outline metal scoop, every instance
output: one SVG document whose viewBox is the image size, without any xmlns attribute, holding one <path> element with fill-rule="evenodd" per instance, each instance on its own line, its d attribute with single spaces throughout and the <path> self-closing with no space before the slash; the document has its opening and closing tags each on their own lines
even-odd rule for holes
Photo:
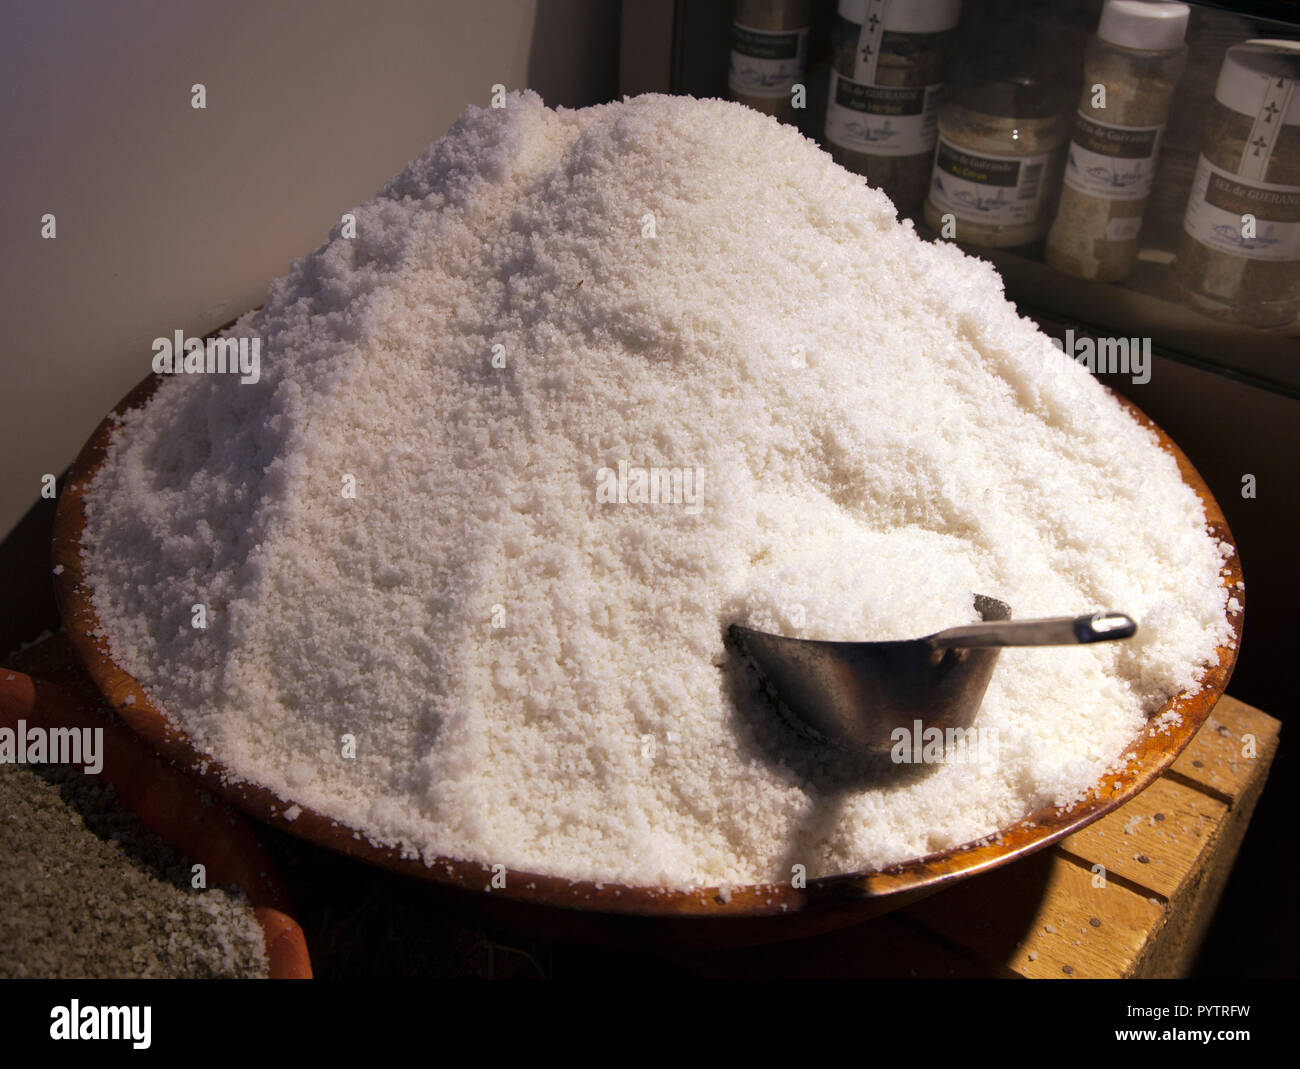
<svg viewBox="0 0 1300 1069">
<path fill-rule="evenodd" d="M 894 744 L 893 734 L 900 726 L 911 733 L 919 720 L 922 729 L 966 729 L 972 725 L 994 669 L 1000 647 L 1083 644 L 1127 638 L 1136 632 L 1136 623 L 1123 613 L 1100 612 L 1090 616 L 1011 620 L 1011 608 L 997 599 L 975 594 L 974 605 L 982 620 L 913 640 L 874 642 L 839 642 L 788 638 L 733 625 L 729 632 L 756 669 L 795 728 L 817 740 L 856 755 L 887 755 Z"/>
</svg>

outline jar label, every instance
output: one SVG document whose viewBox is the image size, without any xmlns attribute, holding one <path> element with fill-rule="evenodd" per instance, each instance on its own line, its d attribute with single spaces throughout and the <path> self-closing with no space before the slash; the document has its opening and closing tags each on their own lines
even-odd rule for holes
<svg viewBox="0 0 1300 1069">
<path fill-rule="evenodd" d="M 1148 197 L 1153 183 L 1158 147 L 1162 126 L 1132 127 L 1102 123 L 1079 112 L 1075 117 L 1065 174 L 1065 184 L 1078 192 L 1095 197 L 1117 200 L 1136 200 Z"/>
<path fill-rule="evenodd" d="M 930 186 L 930 199 L 941 212 L 951 212 L 959 219 L 993 225 L 1013 225 L 1032 224 L 1038 220 L 1044 199 L 1044 173 L 1052 157 L 1052 152 L 1015 158 L 973 152 L 957 147 L 940 135 Z"/>
<path fill-rule="evenodd" d="M 933 149 L 937 134 L 937 116 L 942 103 L 944 83 L 920 87 L 897 87 L 869 85 L 853 81 L 832 71 L 825 131 L 827 140 L 844 148 L 866 154 L 886 156 L 907 156 L 925 154 Z"/>
<path fill-rule="evenodd" d="M 1184 217 L 1184 228 L 1191 237 L 1216 250 L 1248 259 L 1278 262 L 1300 261 L 1300 187 L 1243 181 L 1240 177 L 1218 167 L 1201 155 Z"/>
<path fill-rule="evenodd" d="M 773 98 L 789 96 L 793 86 L 805 72 L 809 28 L 778 31 L 759 30 L 733 22 L 729 85 L 732 94 Z"/>
</svg>

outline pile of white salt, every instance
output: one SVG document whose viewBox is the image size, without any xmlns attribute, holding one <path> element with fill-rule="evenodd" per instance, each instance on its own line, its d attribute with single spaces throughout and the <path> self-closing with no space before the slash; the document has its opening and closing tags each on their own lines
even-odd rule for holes
<svg viewBox="0 0 1300 1069">
<path fill-rule="evenodd" d="M 1174 462 L 1093 380 L 1012 309 L 992 268 L 900 225 L 889 202 L 789 127 L 733 103 L 652 96 L 579 111 L 552 111 L 527 92 L 497 110 L 473 109 L 355 214 L 355 226 L 295 265 L 233 333 L 264 338 L 261 382 L 244 386 L 232 375 L 178 375 L 124 422 L 90 496 L 85 551 L 96 611 L 114 656 L 199 745 L 241 776 L 414 854 L 463 857 L 519 870 L 642 884 L 735 884 L 881 866 L 985 836 L 1042 805 L 1073 800 L 1117 760 L 1160 702 L 1191 687 L 1228 634 L 1219 550 Z M 723 645 L 730 622 L 832 638 L 910 638 L 973 618 L 972 593 L 1001 597 L 1020 617 L 1122 609 L 1140 621 L 1135 640 L 1084 648 L 1004 651 L 979 719 L 998 739 L 997 761 L 944 763 L 923 776 L 844 789 L 827 754 L 791 735 Z"/>
</svg>

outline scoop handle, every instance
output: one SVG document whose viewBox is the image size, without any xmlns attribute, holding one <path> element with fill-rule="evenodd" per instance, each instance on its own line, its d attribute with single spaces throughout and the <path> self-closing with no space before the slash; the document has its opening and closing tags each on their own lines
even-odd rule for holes
<svg viewBox="0 0 1300 1069">
<path fill-rule="evenodd" d="M 1130 638 L 1136 631 L 1136 622 L 1125 613 L 1099 612 L 1088 616 L 978 622 L 944 630 L 928 637 L 929 645 L 940 649 L 955 648 L 1064 645 L 1083 644 Z"/>
</svg>

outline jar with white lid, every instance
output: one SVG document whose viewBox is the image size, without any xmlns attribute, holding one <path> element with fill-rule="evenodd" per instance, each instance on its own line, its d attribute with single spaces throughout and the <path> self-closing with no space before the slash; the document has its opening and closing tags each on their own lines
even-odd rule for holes
<svg viewBox="0 0 1300 1069">
<path fill-rule="evenodd" d="M 1153 183 L 1159 144 L 1177 85 L 1185 66 L 1187 51 L 1184 41 L 1190 11 L 1186 4 L 1153 0 L 1105 0 L 1097 32 L 1087 43 L 1081 97 L 1073 123 L 1058 210 L 1045 246 L 1047 263 L 1066 274 L 1098 281 L 1118 281 L 1128 276 L 1136 264 L 1143 218 Z"/>
<path fill-rule="evenodd" d="M 1185 300 L 1200 311 L 1236 322 L 1264 328 L 1288 326 L 1300 315 L 1300 42 L 1287 40 L 1251 40 L 1228 49 L 1206 118 L 1200 156 L 1186 211 L 1173 275 Z"/>
<path fill-rule="evenodd" d="M 811 15 L 811 0 L 736 0 L 733 16 L 728 86 L 732 99 L 792 124 L 797 119 L 792 93 L 795 85 L 801 83 L 806 73 Z"/>
<path fill-rule="evenodd" d="M 961 0 L 839 0 L 837 20 L 832 35 L 833 58 L 824 135 L 832 156 L 843 167 L 865 176 L 869 184 L 887 193 L 901 214 L 917 209 L 925 195 L 937 132 L 937 117 L 943 102 L 948 48 L 960 16 Z"/>
</svg>

